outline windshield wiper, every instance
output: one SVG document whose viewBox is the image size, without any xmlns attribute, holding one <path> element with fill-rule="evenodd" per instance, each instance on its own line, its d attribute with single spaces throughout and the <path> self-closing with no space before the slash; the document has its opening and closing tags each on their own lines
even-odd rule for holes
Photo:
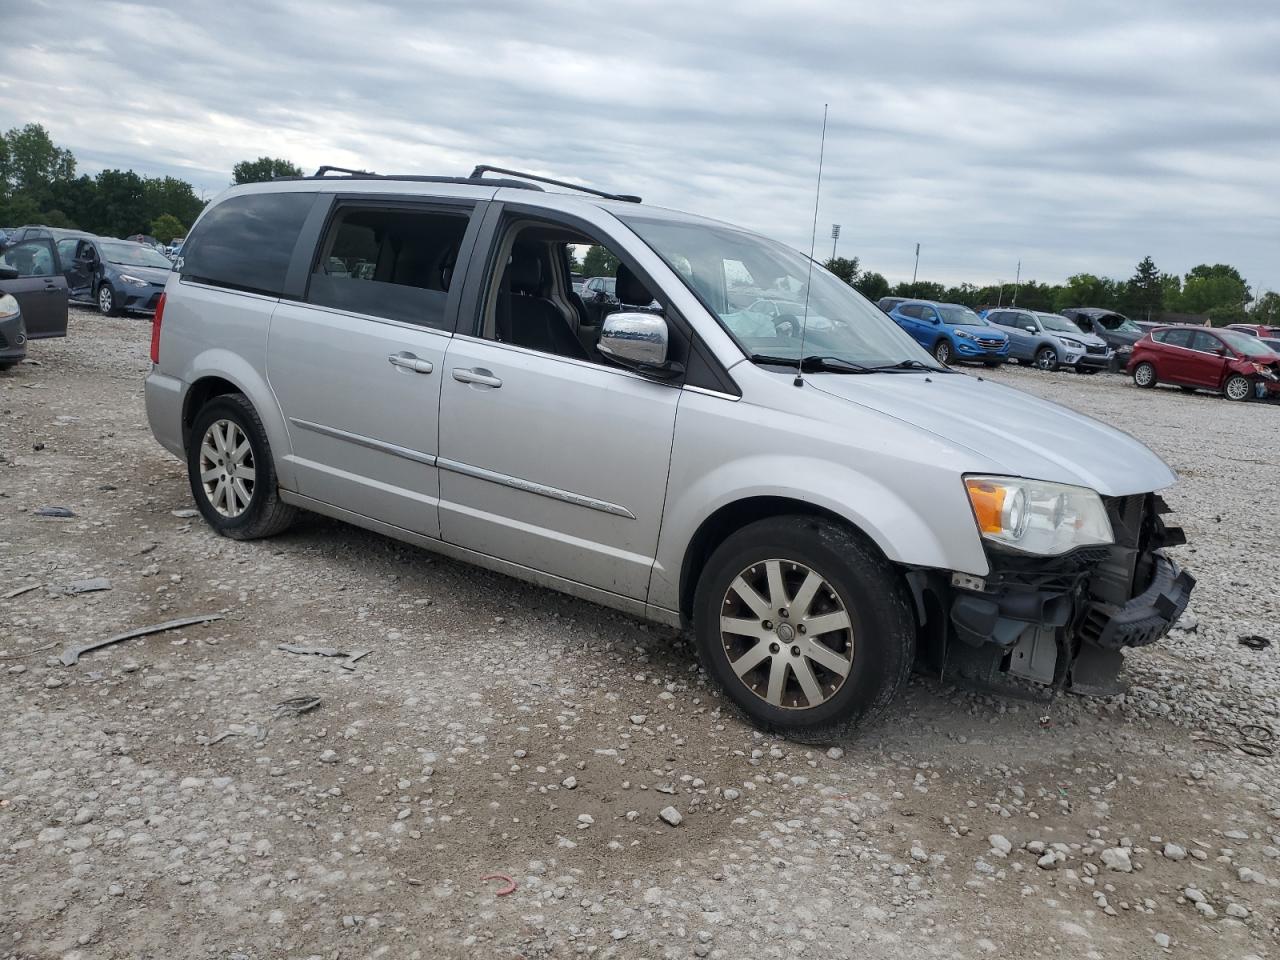
<svg viewBox="0 0 1280 960">
<path fill-rule="evenodd" d="M 863 374 L 877 372 L 873 369 L 839 357 L 811 355 L 805 357 L 800 361 L 793 357 L 784 357 L 760 354 L 752 354 L 749 358 L 752 362 L 760 364 L 773 364 L 791 367 L 799 367 L 802 372 L 824 372 L 848 374 Z"/>
<path fill-rule="evenodd" d="M 881 365 L 870 368 L 875 371 L 904 371 L 917 370 L 936 373 L 955 373 L 956 371 L 943 367 L 930 365 L 915 359 L 907 359 L 894 364 Z"/>
</svg>

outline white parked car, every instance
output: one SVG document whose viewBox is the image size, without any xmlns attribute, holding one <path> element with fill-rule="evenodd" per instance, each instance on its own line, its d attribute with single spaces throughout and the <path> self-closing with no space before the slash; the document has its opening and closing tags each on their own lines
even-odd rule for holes
<svg viewBox="0 0 1280 960">
<path fill-rule="evenodd" d="M 315 177 L 234 187 L 213 200 L 191 231 L 155 318 L 145 404 L 155 437 L 188 465 L 192 494 L 206 521 L 224 535 L 246 539 L 281 532 L 300 508 L 314 511 L 655 621 L 692 627 L 707 669 L 755 723 L 810 739 L 838 734 L 871 717 L 901 690 L 917 657 L 992 682 L 1011 676 L 1089 692 L 1108 688 L 1126 647 L 1158 640 L 1183 611 L 1194 581 L 1160 550 L 1180 533 L 1164 526 L 1159 491 L 1176 481 L 1168 466 L 1135 439 L 1074 412 L 986 380 L 946 369 L 857 292 L 789 247 L 731 226 L 637 202 L 531 176 L 444 178 L 337 175 L 324 167 Z M 591 325 L 571 287 L 569 248 L 597 244 L 618 258 L 615 310 Z M 798 291 L 776 324 L 729 304 L 727 275 L 737 284 Z"/>
</svg>

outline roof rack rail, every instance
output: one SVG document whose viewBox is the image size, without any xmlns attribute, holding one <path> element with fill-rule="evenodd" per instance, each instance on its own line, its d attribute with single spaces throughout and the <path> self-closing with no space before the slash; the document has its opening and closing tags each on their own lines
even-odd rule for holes
<svg viewBox="0 0 1280 960">
<path fill-rule="evenodd" d="M 446 183 L 512 188 L 542 191 L 540 186 L 520 180 L 467 178 L 442 176 L 383 174 L 331 165 L 322 165 L 313 175 L 297 177 L 288 176 L 272 178 L 278 180 L 337 179 L 346 180 L 387 180 L 411 182 Z M 328 177 L 329 173 L 339 174 L 339 177 Z"/>
<path fill-rule="evenodd" d="M 584 186 L 529 173 L 487 165 L 479 165 L 474 168 L 469 179 L 474 181 L 482 179 L 485 173 L 496 173 L 505 175 L 552 185 L 582 192 L 606 199 L 637 203 L 643 202 L 639 196 L 623 194 L 614 194 Z"/>
</svg>

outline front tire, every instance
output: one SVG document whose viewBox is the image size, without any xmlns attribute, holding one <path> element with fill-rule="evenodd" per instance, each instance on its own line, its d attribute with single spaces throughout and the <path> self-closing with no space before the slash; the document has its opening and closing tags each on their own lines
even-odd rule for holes
<svg viewBox="0 0 1280 960">
<path fill-rule="evenodd" d="M 1049 372 L 1054 372 L 1058 370 L 1059 366 L 1059 360 L 1058 355 L 1055 349 L 1046 345 L 1036 352 L 1035 365 L 1041 370 Z"/>
<path fill-rule="evenodd" d="M 261 421 L 249 400 L 241 394 L 226 394 L 211 399 L 197 414 L 188 440 L 187 459 L 190 486 L 198 509 L 213 529 L 224 536 L 241 540 L 269 537 L 285 530 L 296 517 L 297 509 L 280 501 L 272 454 Z"/>
<path fill-rule="evenodd" d="M 97 303 L 100 314 L 104 316 L 115 316 L 120 312 L 115 295 L 110 283 L 104 281 L 99 284 L 97 296 Z"/>
<path fill-rule="evenodd" d="M 937 362 L 945 366 L 949 366 L 952 362 L 954 358 L 954 353 L 953 348 L 950 342 L 944 338 L 939 340 L 935 345 L 932 352 L 934 357 Z"/>
<path fill-rule="evenodd" d="M 1154 387 L 1157 382 L 1156 372 L 1154 366 L 1146 361 L 1136 366 L 1133 372 L 1133 380 L 1136 386 L 1146 389 Z"/>
<path fill-rule="evenodd" d="M 1232 374 L 1226 381 L 1223 388 L 1223 394 L 1226 399 L 1236 402 L 1241 402 L 1249 400 L 1253 392 L 1252 382 L 1245 376 L 1238 374 Z"/>
<path fill-rule="evenodd" d="M 694 607 L 695 632 L 702 661 L 737 707 L 759 726 L 803 741 L 845 737 L 880 713 L 906 685 L 915 655 L 915 624 L 906 588 L 892 566 L 856 533 L 837 523 L 809 516 L 791 515 L 760 520 L 732 534 L 712 553 L 699 578 Z"/>
</svg>

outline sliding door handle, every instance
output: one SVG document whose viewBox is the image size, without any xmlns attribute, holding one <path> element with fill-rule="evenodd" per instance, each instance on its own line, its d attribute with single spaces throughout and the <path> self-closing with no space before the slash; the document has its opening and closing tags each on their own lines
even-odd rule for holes
<svg viewBox="0 0 1280 960">
<path fill-rule="evenodd" d="M 418 373 L 429 374 L 434 370 L 431 362 L 420 358 L 409 352 L 400 352 L 388 356 L 388 361 L 394 366 Z"/>
<path fill-rule="evenodd" d="M 489 370 L 482 368 L 453 368 L 452 375 L 455 380 L 464 383 L 476 384 L 494 388 L 502 387 L 502 380 L 492 374 Z"/>
</svg>

